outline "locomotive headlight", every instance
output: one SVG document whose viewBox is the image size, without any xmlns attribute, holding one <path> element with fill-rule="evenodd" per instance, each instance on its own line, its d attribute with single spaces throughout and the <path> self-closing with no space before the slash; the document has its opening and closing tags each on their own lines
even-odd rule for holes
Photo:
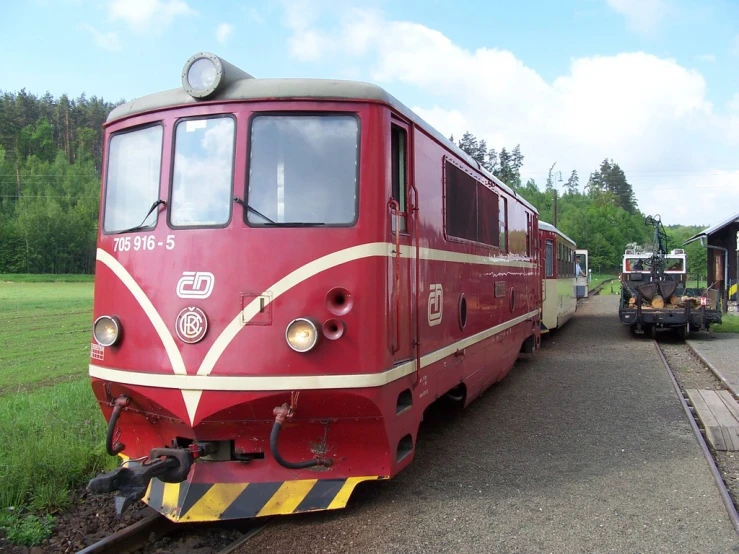
<svg viewBox="0 0 739 554">
<path fill-rule="evenodd" d="M 120 334 L 120 322 L 116 317 L 106 316 L 101 316 L 96 319 L 93 325 L 93 335 L 96 341 L 102 346 L 112 346 L 118 341 Z"/>
<path fill-rule="evenodd" d="M 236 67 L 225 60 L 211 53 L 205 52 L 200 52 L 189 58 L 183 67 L 181 79 L 184 90 L 192 97 L 198 99 L 204 99 L 212 95 L 218 90 L 236 81 L 253 78 L 251 75 Z"/>
<path fill-rule="evenodd" d="M 313 322 L 305 318 L 297 318 L 290 323 L 286 329 L 286 340 L 289 346 L 297 352 L 307 352 L 316 346 L 319 336 L 318 328 Z"/>
<path fill-rule="evenodd" d="M 186 91 L 192 96 L 198 98 L 202 98 L 211 94 L 218 86 L 223 73 L 223 67 L 218 57 L 207 53 L 200 53 L 190 58 L 183 69 L 182 78 L 182 84 Z"/>
</svg>

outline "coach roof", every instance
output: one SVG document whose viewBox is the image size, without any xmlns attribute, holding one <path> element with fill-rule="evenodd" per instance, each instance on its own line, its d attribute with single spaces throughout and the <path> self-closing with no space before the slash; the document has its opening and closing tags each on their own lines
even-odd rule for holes
<svg viewBox="0 0 739 554">
<path fill-rule="evenodd" d="M 559 235 L 566 240 L 572 243 L 572 244 L 576 244 L 575 241 L 570 238 L 557 228 L 553 225 L 546 222 L 540 219 L 539 224 L 539 229 L 555 233 Z"/>
<path fill-rule="evenodd" d="M 134 115 L 156 110 L 213 102 L 265 100 L 312 100 L 316 99 L 344 101 L 351 100 L 366 100 L 383 103 L 391 107 L 412 121 L 501 188 L 516 198 L 530 209 L 538 213 L 535 207 L 514 192 L 511 188 L 480 165 L 477 161 L 440 133 L 414 112 L 382 88 L 371 83 L 343 80 L 296 78 L 279 78 L 257 79 L 239 69 L 235 68 L 243 78 L 238 78 L 229 82 L 219 90 L 209 95 L 206 100 L 199 100 L 188 93 L 185 86 L 144 96 L 118 106 L 112 110 L 107 119 L 109 123 Z M 233 66 L 222 60 L 228 69 Z M 218 58 L 211 54 L 203 53 L 209 57 Z"/>
</svg>

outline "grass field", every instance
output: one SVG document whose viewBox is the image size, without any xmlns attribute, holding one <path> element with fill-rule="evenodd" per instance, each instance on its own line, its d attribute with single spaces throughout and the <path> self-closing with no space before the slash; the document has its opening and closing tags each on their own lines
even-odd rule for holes
<svg viewBox="0 0 739 554">
<path fill-rule="evenodd" d="M 609 274 L 593 274 L 592 278 L 589 282 L 589 290 L 593 290 L 595 288 L 604 281 L 611 279 L 616 279 L 619 277 L 617 275 Z M 603 288 L 599 294 L 604 295 L 611 294 L 611 284 L 606 284 Z M 617 288 L 618 283 L 616 281 L 613 289 L 617 291 L 613 294 L 619 294 Z"/>
<path fill-rule="evenodd" d="M 69 491 L 83 484 L 98 470 L 115 466 L 116 460 L 108 456 L 104 451 L 105 422 L 92 392 L 87 374 L 89 359 L 93 288 L 92 282 L 71 282 L 67 283 L 29 282 L 8 283 L 0 279 L 0 436 L 2 440 L 0 451 L 0 528 L 8 537 L 24 544 L 33 544 L 51 532 L 47 515 L 69 502 Z M 40 519 L 33 514 L 44 514 Z"/>
<path fill-rule="evenodd" d="M 0 396 L 13 392 L 28 390 L 30 385 L 48 382 L 56 382 L 79 378 L 87 374 L 91 331 L 93 283 L 14 283 L 0 282 Z"/>
<path fill-rule="evenodd" d="M 722 325 L 715 325 L 711 326 L 711 331 L 719 333 L 739 333 L 739 316 L 730 314 L 722 314 Z"/>
<path fill-rule="evenodd" d="M 93 282 L 95 275 L 81 274 L 4 274 L 0 273 L 0 282 L 25 283 L 62 283 L 85 282 Z"/>
</svg>

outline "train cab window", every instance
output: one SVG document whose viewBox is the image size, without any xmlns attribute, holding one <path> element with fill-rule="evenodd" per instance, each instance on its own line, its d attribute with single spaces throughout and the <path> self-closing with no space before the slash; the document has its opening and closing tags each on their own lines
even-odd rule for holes
<svg viewBox="0 0 739 554">
<path fill-rule="evenodd" d="M 358 202 L 359 119 L 351 114 L 269 114 L 256 116 L 251 120 L 250 145 L 246 207 L 246 221 L 251 226 L 289 226 L 352 225 L 356 222 Z"/>
<path fill-rule="evenodd" d="M 545 263 L 545 267 L 546 277 L 554 277 L 554 243 L 550 240 L 546 241 Z"/>
<path fill-rule="evenodd" d="M 173 227 L 224 226 L 230 221 L 232 201 L 232 185 L 234 158 L 235 122 L 232 117 L 214 117 L 216 118 L 189 119 L 178 122 L 175 131 L 174 161 L 172 183 L 170 222 Z"/>
<path fill-rule="evenodd" d="M 499 200 L 499 245 L 502 252 L 506 252 L 508 249 L 507 218 L 507 200 L 505 197 L 501 196 Z"/>
<path fill-rule="evenodd" d="M 400 213 L 401 211 L 400 224 L 400 232 L 406 232 L 407 228 L 407 138 L 405 130 L 393 124 L 391 132 L 392 198 L 398 202 Z M 392 230 L 395 231 L 396 223 L 396 218 L 392 216 Z"/>
<path fill-rule="evenodd" d="M 142 224 L 142 220 L 152 205 L 159 197 L 159 191 L 162 151 L 163 130 L 161 124 L 113 135 L 110 140 L 106 183 L 103 228 L 106 233 L 118 232 L 136 227 L 142 230 L 153 228 L 156 223 L 156 212 L 152 212 Z"/>
</svg>

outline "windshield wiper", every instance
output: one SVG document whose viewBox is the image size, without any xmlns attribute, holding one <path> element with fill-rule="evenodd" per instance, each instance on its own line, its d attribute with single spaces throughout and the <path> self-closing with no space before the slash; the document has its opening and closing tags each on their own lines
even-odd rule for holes
<svg viewBox="0 0 739 554">
<path fill-rule="evenodd" d="M 157 199 L 152 205 L 140 224 L 136 226 L 123 230 L 119 231 L 113 234 L 121 234 L 133 232 L 147 228 L 148 226 L 144 225 L 145 221 L 154 210 L 160 205 L 166 205 L 165 201 L 161 199 Z"/>
<path fill-rule="evenodd" d="M 273 220 L 262 214 L 254 208 L 246 203 L 241 199 L 237 197 L 234 197 L 233 200 L 243 206 L 249 211 L 262 218 L 270 224 L 277 224 Z"/>
<path fill-rule="evenodd" d="M 323 226 L 327 224 L 320 222 L 281 222 L 277 223 L 273 222 L 263 224 L 266 226 L 285 227 L 300 227 Z"/>
</svg>

